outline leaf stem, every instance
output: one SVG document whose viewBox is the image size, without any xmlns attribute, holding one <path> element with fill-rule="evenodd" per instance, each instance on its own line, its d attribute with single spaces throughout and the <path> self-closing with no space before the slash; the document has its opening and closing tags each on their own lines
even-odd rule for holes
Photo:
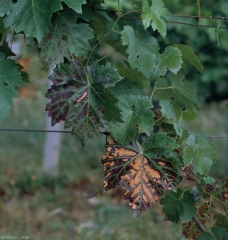
<svg viewBox="0 0 228 240">
<path fill-rule="evenodd" d="M 183 115 L 183 111 L 181 111 L 181 114 L 178 124 L 180 126 Z"/>
<path fill-rule="evenodd" d="M 108 57 L 117 51 L 114 51 L 110 53 L 99 59 L 98 62 Z"/>
<path fill-rule="evenodd" d="M 152 100 L 154 93 L 156 89 L 156 87 L 158 79 L 155 84 L 152 92 L 150 98 L 150 100 Z"/>
<path fill-rule="evenodd" d="M 200 220 L 195 216 L 194 215 L 193 219 L 199 227 L 203 232 L 207 232 L 207 231 L 203 224 L 202 225 L 202 221 L 201 223 Z"/>
<path fill-rule="evenodd" d="M 121 18 L 128 14 L 133 13 L 131 12 L 135 12 L 137 11 L 134 10 L 130 11 L 126 13 L 121 16 L 120 15 L 114 23 L 111 29 L 102 37 L 92 49 L 90 54 L 86 63 L 86 65 L 87 67 L 92 56 L 92 54 L 99 44 L 111 33 L 118 22 Z"/>
</svg>

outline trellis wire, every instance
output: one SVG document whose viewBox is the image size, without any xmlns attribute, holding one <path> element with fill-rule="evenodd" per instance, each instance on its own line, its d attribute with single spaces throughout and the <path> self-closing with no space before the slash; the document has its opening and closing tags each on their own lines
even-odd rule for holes
<svg viewBox="0 0 228 240">
<path fill-rule="evenodd" d="M 65 131 L 49 130 L 43 130 L 27 129 L 0 129 L 0 132 L 27 132 L 42 133 L 50 132 L 53 133 L 73 133 L 70 131 Z M 213 138 L 228 139 L 228 136 L 205 136 L 208 138 Z"/>
<path fill-rule="evenodd" d="M 222 17 L 204 16 L 198 16 L 186 15 L 168 14 L 168 16 L 175 17 L 190 18 L 207 19 L 214 21 L 215 20 L 228 21 L 228 18 Z M 172 21 L 165 20 L 166 23 L 176 24 L 185 25 L 196 27 L 208 28 L 223 29 L 228 29 L 227 27 L 222 27 L 221 28 L 220 23 L 215 22 L 219 25 L 218 26 L 208 25 L 193 24 L 189 23 Z M 95 10 L 111 12 L 115 13 L 119 11 L 116 10 L 100 9 L 93 9 Z M 133 17 L 127 17 L 125 16 L 121 18 L 135 20 L 141 20 L 141 18 Z M 141 14 L 144 12 L 136 11 L 134 12 L 130 13 L 132 14 Z M 110 15 L 108 16 L 118 18 L 118 16 L 116 15 Z M 118 12 L 127 13 L 127 11 L 126 11 L 120 11 Z"/>
</svg>

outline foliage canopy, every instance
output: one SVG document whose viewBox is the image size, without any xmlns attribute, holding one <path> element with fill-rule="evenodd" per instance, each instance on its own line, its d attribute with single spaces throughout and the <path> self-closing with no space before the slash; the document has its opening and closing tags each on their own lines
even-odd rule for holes
<svg viewBox="0 0 228 240">
<path fill-rule="evenodd" d="M 200 61 L 191 48 L 185 44 L 173 44 L 167 47 L 161 52 L 158 39 L 153 36 L 154 30 L 164 38 L 168 35 L 166 21 L 168 11 L 162 0 L 141 1 L 136 4 L 132 3 L 132 11 L 120 12 L 120 1 L 115 1 L 118 8 L 117 14 L 113 19 L 105 12 L 102 0 L 68 0 L 58 1 L 21 0 L 15 1 L 1 0 L 1 15 L 0 30 L 2 42 L 0 50 L 0 117 L 5 120 L 12 104 L 12 99 L 17 96 L 17 87 L 27 79 L 26 73 L 21 72 L 21 67 L 10 59 L 13 55 L 6 42 L 6 35 L 8 28 L 13 27 L 16 34 L 20 33 L 33 38 L 39 51 L 40 60 L 44 67 L 54 68 L 54 72 L 49 78 L 53 84 L 45 96 L 51 101 L 45 106 L 52 121 L 52 126 L 64 120 L 65 128 L 71 128 L 73 133 L 83 146 L 89 143 L 95 135 L 102 134 L 107 135 L 106 152 L 102 159 L 104 167 L 104 187 L 106 191 L 120 184 L 126 191 L 124 197 L 138 214 L 160 201 L 167 219 L 181 226 L 184 235 L 189 239 L 209 239 L 227 238 L 227 201 L 228 189 L 227 179 L 219 183 L 209 175 L 210 168 L 216 160 L 216 149 L 214 144 L 209 141 L 201 133 L 196 137 L 181 127 L 182 121 L 189 121 L 197 118 L 197 96 L 195 86 L 185 78 L 186 66 L 190 64 L 202 74 L 204 69 Z M 122 20 L 129 15 L 141 12 L 141 18 L 136 27 L 126 24 Z M 213 202 L 219 203 L 224 209 L 224 216 L 214 207 Z M 104 46 L 114 50 L 103 55 L 101 50 Z M 119 54 L 118 61 L 112 61 L 111 55 L 115 52 Z M 179 184 L 183 182 L 188 185 L 182 188 Z"/>
</svg>

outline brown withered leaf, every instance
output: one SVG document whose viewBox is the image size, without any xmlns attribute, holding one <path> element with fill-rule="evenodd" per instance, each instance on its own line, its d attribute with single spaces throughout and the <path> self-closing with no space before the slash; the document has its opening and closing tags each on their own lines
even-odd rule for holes
<svg viewBox="0 0 228 240">
<path fill-rule="evenodd" d="M 172 150 L 173 146 L 177 147 L 170 138 L 163 134 L 156 134 L 147 139 L 145 145 L 149 147 L 143 150 L 140 145 L 136 146 L 131 145 L 125 146 L 120 145 L 111 137 L 106 144 L 106 153 L 103 157 L 102 162 L 104 165 L 105 178 L 104 183 L 105 191 L 115 187 L 119 184 L 126 190 L 124 198 L 129 200 L 133 209 L 135 209 L 138 215 L 149 207 L 154 203 L 158 202 L 159 198 L 165 195 L 166 192 L 176 186 L 179 182 L 179 171 L 181 167 L 178 159 L 167 155 L 165 153 L 167 149 Z M 167 144 L 153 148 L 152 148 L 150 143 L 161 137 L 167 138 Z"/>
</svg>

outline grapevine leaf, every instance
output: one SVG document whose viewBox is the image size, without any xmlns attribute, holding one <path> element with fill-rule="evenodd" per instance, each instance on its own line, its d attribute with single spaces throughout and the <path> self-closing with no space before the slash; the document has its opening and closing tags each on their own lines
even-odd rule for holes
<svg viewBox="0 0 228 240">
<path fill-rule="evenodd" d="M 81 14 L 82 12 L 82 7 L 81 9 L 82 4 L 86 4 L 86 0 L 61 0 L 64 2 L 71 8 L 75 10 L 76 12 Z"/>
<path fill-rule="evenodd" d="M 170 106 L 172 107 L 172 110 L 168 110 L 169 105 L 167 107 L 168 102 L 163 102 L 163 108 L 167 110 L 165 111 L 171 113 L 170 117 L 174 119 L 175 121 L 180 120 L 180 117 L 185 119 L 186 121 L 191 120 L 191 119 L 196 117 L 197 115 L 196 109 L 194 105 L 197 101 L 196 89 L 195 89 L 193 84 L 187 80 L 183 81 L 184 77 L 182 71 L 178 71 L 177 76 L 170 72 L 168 76 L 171 82 L 170 86 L 165 78 L 160 78 L 158 79 L 155 87 L 156 87 L 156 91 L 158 92 L 158 96 L 159 100 L 165 100 L 170 102 Z"/>
<path fill-rule="evenodd" d="M 62 4 L 61 6 L 60 0 L 53 1 L 45 0 L 39 1 L 41 0 L 21 0 L 14 4 L 13 3 L 12 9 L 9 15 L 5 17 L 4 21 L 6 27 L 14 25 L 15 27 L 15 31 L 18 32 L 24 31 L 25 35 L 30 35 L 36 38 L 40 44 L 44 34 L 48 32 L 48 27 L 50 24 L 50 20 L 53 12 L 57 11 L 62 9 Z"/>
<path fill-rule="evenodd" d="M 150 36 L 149 33 L 140 26 L 137 35 L 136 34 L 134 30 L 131 26 L 125 26 L 123 31 L 121 32 L 123 45 L 128 45 L 127 51 L 125 52 L 129 55 L 128 57 L 128 61 L 130 65 L 133 70 L 137 69 L 140 72 L 145 76 L 149 78 L 153 73 L 153 68 L 154 64 L 157 60 L 157 56 L 159 48 L 157 42 L 155 38 Z"/>
<path fill-rule="evenodd" d="M 12 8 L 13 4 L 12 1 L 6 0 L 0 0 L 0 7 L 1 5 L 0 12 L 0 17 L 3 17 L 4 15 L 9 13 Z"/>
<path fill-rule="evenodd" d="M 17 97 L 17 93 L 15 89 L 18 85 L 23 84 L 23 82 L 19 71 L 18 66 L 14 61 L 7 59 L 5 59 L 5 55 L 1 52 L 0 53 L 0 118 L 4 120 L 5 120 L 7 116 L 10 109 L 13 105 L 12 99 L 16 97 Z"/>
<path fill-rule="evenodd" d="M 202 73 L 204 72 L 204 68 L 202 64 L 201 65 L 200 61 L 193 51 L 190 46 L 182 44 L 174 44 L 175 48 L 176 47 L 180 50 L 182 54 L 182 58 L 184 59 L 190 64 L 195 67 L 196 67 L 197 70 Z"/>
<path fill-rule="evenodd" d="M 88 52 L 91 48 L 90 44 L 89 44 L 88 40 L 94 38 L 94 36 L 91 29 L 88 24 L 82 23 L 81 24 L 77 24 L 74 26 L 72 26 L 66 34 L 66 35 L 68 38 L 68 46 L 70 53 L 74 54 L 76 56 L 82 56 Z"/>
<path fill-rule="evenodd" d="M 167 18 L 168 14 L 167 15 L 167 10 L 168 9 L 164 8 L 164 2 L 163 4 L 162 0 L 152 0 L 152 5 L 149 7 L 147 0 L 143 1 L 142 11 L 143 13 L 141 16 L 144 27 L 146 29 L 151 25 L 154 31 L 156 30 L 160 33 L 162 37 L 165 37 L 166 35 L 166 28 L 167 26 L 165 22 L 161 17 Z"/>
<path fill-rule="evenodd" d="M 61 20 L 60 18 L 61 14 L 55 14 L 52 20 L 52 26 L 48 34 L 44 37 L 40 46 L 41 46 L 41 50 L 40 55 L 41 62 L 45 67 L 47 66 L 52 67 L 57 64 L 61 62 L 63 62 L 64 57 L 68 58 L 69 60 L 70 55 L 68 50 L 67 47 L 67 43 L 63 38 L 63 33 L 61 27 L 63 27 L 63 22 L 61 26 Z"/>
<path fill-rule="evenodd" d="M 134 83 L 133 83 L 126 79 L 121 80 L 123 81 L 118 82 L 115 86 L 116 87 L 111 87 L 110 89 L 113 93 L 113 94 L 119 98 L 122 95 L 128 96 L 133 95 L 143 95 L 143 93 L 142 89 L 138 87 L 139 86 Z"/>
<path fill-rule="evenodd" d="M 0 82 L 0 118 L 4 120 L 5 120 L 10 110 L 13 105 L 13 103 L 12 99 L 18 96 L 16 91 L 10 86 L 6 86 L 4 83 Z"/>
<path fill-rule="evenodd" d="M 102 74 L 96 74 L 103 71 L 106 75 L 109 74 L 109 65 L 107 65 L 107 72 L 105 67 L 99 66 L 95 63 L 90 66 L 87 71 L 77 60 L 71 59 L 70 64 L 60 64 L 60 67 L 54 69 L 54 73 L 49 77 L 54 83 L 45 96 L 51 100 L 51 102 L 47 104 L 46 110 L 50 112 L 48 114 L 52 119 L 52 125 L 53 125 L 61 121 L 65 121 L 65 128 L 71 127 L 72 131 L 83 145 L 91 139 L 92 139 L 93 135 L 105 130 L 105 122 L 104 117 L 111 121 L 121 121 L 120 116 L 120 111 L 116 106 L 118 99 L 103 86 L 113 86 L 115 83 L 111 76 L 109 79 L 101 78 Z M 115 82 L 122 78 L 119 75 L 119 79 L 116 77 Z"/>
<path fill-rule="evenodd" d="M 176 186 L 180 180 L 179 175 L 180 165 L 176 164 L 179 160 L 173 157 L 167 156 L 164 154 L 167 146 L 163 145 L 163 153 L 159 155 L 160 149 L 157 151 L 156 147 L 152 149 L 150 148 L 144 148 L 138 144 L 135 146 L 130 145 L 124 146 L 120 145 L 111 137 L 106 144 L 106 153 L 103 157 L 102 162 L 104 165 L 105 181 L 104 179 L 105 191 L 116 187 L 119 183 L 126 190 L 124 199 L 129 199 L 131 207 L 136 210 L 137 214 L 145 210 L 153 204 L 157 202 L 166 192 Z M 155 135 L 154 135 L 147 139 L 152 142 Z"/>
<path fill-rule="evenodd" d="M 1 46 L 0 47 L 0 52 L 5 54 L 6 57 L 12 56 L 16 56 L 16 54 L 12 52 L 10 46 L 9 48 L 7 41 L 6 43 L 6 39 L 5 38 Z"/>
<path fill-rule="evenodd" d="M 131 95 L 128 98 L 125 94 L 119 97 L 119 101 L 118 106 L 122 112 L 122 117 L 123 123 L 112 123 L 110 127 L 110 131 L 117 141 L 122 144 L 126 144 L 133 140 L 137 133 L 145 133 L 149 136 L 153 128 L 154 121 L 153 120 L 152 103 L 148 97 L 144 97 Z"/>
<path fill-rule="evenodd" d="M 204 233 L 200 236 L 199 240 L 227 240 L 228 238 L 228 233 L 227 233 L 225 228 L 219 226 L 215 226 L 211 228 L 212 233 L 213 231 L 214 237 L 212 237 L 210 233 L 206 232 L 202 232 Z"/>
<path fill-rule="evenodd" d="M 144 75 L 139 72 L 128 67 L 125 67 L 121 64 L 119 62 L 116 66 L 118 70 L 119 74 L 126 78 L 128 78 L 131 82 L 135 82 L 139 86 L 142 88 L 146 88 L 150 87 L 150 80 L 144 76 Z"/>
<path fill-rule="evenodd" d="M 104 38 L 105 32 L 105 26 L 107 23 L 107 19 L 104 17 L 100 15 L 96 15 L 92 18 L 91 18 L 90 22 L 90 26 L 93 30 L 95 34 L 97 39 L 100 40 L 103 36 Z"/>
<path fill-rule="evenodd" d="M 202 235 L 197 239 L 200 240 L 217 240 L 217 238 L 212 237 L 209 232 L 203 232 Z"/>
<path fill-rule="evenodd" d="M 177 192 L 170 191 L 168 192 L 167 193 L 164 199 L 162 199 L 160 203 L 164 206 L 163 210 L 169 220 L 176 223 L 180 220 L 184 223 L 185 222 L 191 221 L 192 217 L 194 216 L 196 211 L 194 206 L 195 202 L 193 194 L 187 191 L 186 192 L 182 192 L 178 187 Z"/>
<path fill-rule="evenodd" d="M 188 239 L 200 239 L 198 238 L 202 235 L 202 231 L 197 223 L 192 219 L 191 221 L 183 223 L 182 226 L 182 234 Z M 207 215 L 208 214 L 204 212 L 208 210 L 208 206 L 206 205 L 202 205 L 201 208 L 200 206 L 196 212 L 196 216 L 201 224 L 204 226 L 206 222 L 205 219 L 205 215 Z"/>
<path fill-rule="evenodd" d="M 182 60 L 181 56 L 182 56 L 181 52 L 177 47 L 169 46 L 165 49 L 164 53 L 159 56 L 159 64 L 161 65 L 165 65 L 165 67 L 169 69 L 169 70 L 175 74 L 181 69 L 181 65 L 183 61 Z"/>
<path fill-rule="evenodd" d="M 40 55 L 41 61 L 44 66 L 53 66 L 58 63 L 63 61 L 63 57 L 69 58 L 70 54 L 74 54 L 76 56 L 83 57 L 91 47 L 88 40 L 93 38 L 92 30 L 89 25 L 84 23 L 76 24 L 76 20 L 80 16 L 72 10 L 66 7 L 64 12 L 59 12 L 54 15 L 52 22 L 52 26 L 49 32 L 45 37 L 40 45 L 41 49 Z"/>
<path fill-rule="evenodd" d="M 195 145 L 190 145 L 185 147 L 184 152 L 183 159 L 184 157 L 184 162 L 187 166 L 187 164 L 192 164 L 194 168 L 195 172 L 200 172 L 198 173 L 207 175 L 209 171 L 212 164 L 216 161 L 217 153 L 216 147 L 214 143 L 207 140 L 205 136 L 203 134 L 199 134 L 196 141 L 195 139 Z"/>
</svg>

